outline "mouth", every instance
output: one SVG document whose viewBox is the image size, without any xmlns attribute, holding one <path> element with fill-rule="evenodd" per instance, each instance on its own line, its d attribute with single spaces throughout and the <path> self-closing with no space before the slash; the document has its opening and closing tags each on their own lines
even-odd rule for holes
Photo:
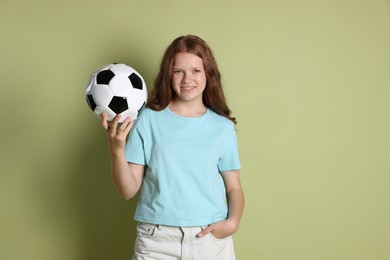
<svg viewBox="0 0 390 260">
<path fill-rule="evenodd" d="M 185 91 L 183 92 L 188 92 L 194 90 L 195 88 L 195 86 L 181 86 L 181 88 L 180 86 L 181 90 Z"/>
</svg>

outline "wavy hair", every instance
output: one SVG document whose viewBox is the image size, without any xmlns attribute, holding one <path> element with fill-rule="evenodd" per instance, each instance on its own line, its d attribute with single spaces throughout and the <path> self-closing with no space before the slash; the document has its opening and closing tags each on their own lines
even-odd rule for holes
<svg viewBox="0 0 390 260">
<path fill-rule="evenodd" d="M 221 76 L 217 66 L 217 64 L 211 49 L 205 41 L 199 37 L 194 35 L 179 36 L 169 45 L 164 54 L 161 63 L 159 72 L 154 81 L 154 86 L 149 95 L 147 105 L 151 109 L 157 111 L 165 109 L 176 94 L 172 87 L 173 62 L 176 54 L 180 52 L 188 52 L 202 58 L 206 76 L 206 87 L 203 93 L 203 101 L 204 105 L 218 114 L 225 117 L 230 120 L 235 124 L 237 123 L 236 118 L 231 116 L 231 111 L 228 107 L 226 101 L 221 82 Z"/>
</svg>

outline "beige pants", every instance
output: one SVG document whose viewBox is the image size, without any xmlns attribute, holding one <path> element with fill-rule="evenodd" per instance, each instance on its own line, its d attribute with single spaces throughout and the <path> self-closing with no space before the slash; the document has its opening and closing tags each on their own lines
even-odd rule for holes
<svg viewBox="0 0 390 260">
<path fill-rule="evenodd" d="M 223 239 L 219 239 L 215 237 L 210 233 L 202 238 L 198 238 L 197 234 L 206 227 L 174 227 L 141 223 L 139 223 L 137 227 L 137 236 L 135 244 L 135 253 L 132 259 L 135 260 L 215 260 L 236 260 L 235 255 L 232 237 L 228 237 Z"/>
</svg>

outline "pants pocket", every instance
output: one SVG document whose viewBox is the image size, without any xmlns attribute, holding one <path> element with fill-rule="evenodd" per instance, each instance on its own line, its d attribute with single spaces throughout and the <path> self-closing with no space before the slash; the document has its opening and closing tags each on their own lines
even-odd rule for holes
<svg viewBox="0 0 390 260">
<path fill-rule="evenodd" d="M 158 225 L 145 223 L 140 222 L 137 226 L 137 235 L 142 236 L 152 236 L 156 233 L 155 232 L 158 227 Z"/>
<path fill-rule="evenodd" d="M 208 232 L 210 233 L 208 234 L 212 240 L 214 240 L 218 242 L 222 242 L 226 240 L 228 240 L 229 237 L 223 238 L 217 238 L 212 232 Z"/>
</svg>

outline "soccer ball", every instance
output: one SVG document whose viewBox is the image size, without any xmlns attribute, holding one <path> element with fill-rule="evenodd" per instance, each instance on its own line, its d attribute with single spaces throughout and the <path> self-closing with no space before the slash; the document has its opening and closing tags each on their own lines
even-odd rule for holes
<svg viewBox="0 0 390 260">
<path fill-rule="evenodd" d="M 114 64 L 116 63 L 106 65 L 91 74 L 86 87 L 86 100 L 90 108 L 96 115 L 100 117 L 102 113 L 106 113 L 108 121 L 112 121 L 117 114 L 121 114 L 120 123 L 122 123 L 129 115 L 133 120 L 137 118 L 146 102 L 147 96 L 147 87 L 141 75 L 131 67 L 125 64 Z"/>
</svg>

